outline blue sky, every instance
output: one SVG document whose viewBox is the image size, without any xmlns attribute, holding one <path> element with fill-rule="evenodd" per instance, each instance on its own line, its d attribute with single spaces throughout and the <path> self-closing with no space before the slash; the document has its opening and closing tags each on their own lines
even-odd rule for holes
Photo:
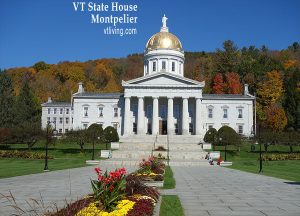
<svg viewBox="0 0 300 216">
<path fill-rule="evenodd" d="M 133 53 L 142 53 L 149 37 L 160 30 L 161 18 L 165 12 L 168 19 L 168 25 L 171 32 L 178 36 L 182 43 L 185 51 L 213 51 L 217 48 L 221 48 L 223 40 L 232 39 L 239 47 L 253 45 L 260 47 L 264 44 L 271 49 L 283 49 L 295 41 L 300 41 L 300 0 L 150 0 L 114 0 L 122 4 L 138 4 L 138 12 L 129 12 L 129 16 L 138 16 L 138 23 L 117 26 L 124 28 L 137 28 L 138 34 L 128 36 L 106 35 L 102 32 L 104 28 L 110 24 L 90 24 L 90 12 L 75 12 L 72 4 L 73 0 L 0 0 L 0 69 L 13 67 L 30 66 L 39 61 L 44 61 L 51 64 L 63 61 L 83 61 L 108 57 L 123 57 Z M 105 3 L 110 5 L 111 1 L 107 0 L 84 1 L 88 2 Z M 112 14 L 111 12 L 98 12 L 102 17 Z M 116 17 L 124 13 L 113 13 Z"/>
</svg>

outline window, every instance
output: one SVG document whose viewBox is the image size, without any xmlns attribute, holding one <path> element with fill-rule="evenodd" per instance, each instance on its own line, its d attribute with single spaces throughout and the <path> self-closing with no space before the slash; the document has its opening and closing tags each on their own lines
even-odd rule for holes
<svg viewBox="0 0 300 216">
<path fill-rule="evenodd" d="M 175 105 L 174 108 L 174 116 L 178 119 L 180 116 L 180 112 L 179 105 Z"/>
<path fill-rule="evenodd" d="M 69 124 L 69 119 L 70 118 L 66 117 L 66 124 Z"/>
<path fill-rule="evenodd" d="M 66 114 L 69 114 L 69 109 L 66 109 Z"/>
<path fill-rule="evenodd" d="M 73 123 L 73 117 L 72 119 L 72 125 Z"/>
<path fill-rule="evenodd" d="M 228 109 L 223 109 L 223 118 L 228 118 Z"/>
<path fill-rule="evenodd" d="M 189 123 L 189 133 L 191 133 L 192 135 L 193 131 L 193 124 L 191 123 Z"/>
<path fill-rule="evenodd" d="M 60 110 L 60 114 L 63 114 L 63 109 L 61 108 Z"/>
<path fill-rule="evenodd" d="M 135 123 L 133 123 L 133 133 L 136 134 L 137 132 L 137 124 Z"/>
<path fill-rule="evenodd" d="M 243 125 L 238 125 L 238 134 L 243 134 Z"/>
<path fill-rule="evenodd" d="M 65 129 L 65 133 L 68 133 L 70 131 L 67 129 Z"/>
<path fill-rule="evenodd" d="M 243 109 L 238 109 L 238 118 L 243 118 Z"/>
<path fill-rule="evenodd" d="M 59 122 L 61 125 L 63 122 L 63 118 L 58 118 L 60 119 Z"/>
<path fill-rule="evenodd" d="M 51 108 L 48 108 L 48 114 L 51 114 Z"/>
<path fill-rule="evenodd" d="M 172 72 L 176 71 L 175 70 L 175 62 L 172 62 Z"/>
<path fill-rule="evenodd" d="M 149 71 L 149 62 L 147 60 L 146 68 L 146 72 L 148 75 Z"/>
<path fill-rule="evenodd" d="M 162 70 L 166 70 L 166 62 L 164 61 L 162 61 Z"/>
<path fill-rule="evenodd" d="M 118 108 L 114 108 L 114 117 L 118 117 Z"/>
<path fill-rule="evenodd" d="M 87 129 L 88 128 L 88 124 L 86 123 L 84 123 L 83 126 L 84 129 Z"/>
<path fill-rule="evenodd" d="M 160 117 L 162 118 L 166 118 L 166 114 L 167 112 L 166 107 L 167 109 L 166 105 L 161 105 L 160 108 L 159 112 L 160 110 Z"/>
<path fill-rule="evenodd" d="M 58 113 L 57 112 L 57 108 L 54 108 L 54 114 Z"/>
<path fill-rule="evenodd" d="M 156 62 L 153 62 L 152 66 L 154 67 L 152 69 L 155 73 L 156 69 Z"/>
<path fill-rule="evenodd" d="M 208 110 L 208 118 L 213 118 L 213 110 L 214 109 L 210 108 Z"/>
<path fill-rule="evenodd" d="M 59 129 L 59 133 L 61 134 L 62 133 L 62 129 Z"/>
<path fill-rule="evenodd" d="M 189 118 L 190 116 L 192 119 L 193 115 L 193 110 L 191 106 L 189 106 L 188 110 L 189 114 Z"/>
<path fill-rule="evenodd" d="M 84 117 L 88 117 L 88 107 L 84 107 Z"/>
<path fill-rule="evenodd" d="M 179 130 L 177 122 L 175 125 L 175 134 L 178 135 L 179 134 Z"/>
<path fill-rule="evenodd" d="M 99 117 L 103 117 L 103 107 L 99 107 Z"/>
<path fill-rule="evenodd" d="M 56 125 L 56 119 L 57 121 L 56 117 L 53 117 L 53 121 Z"/>
<path fill-rule="evenodd" d="M 212 129 L 213 127 L 213 125 L 208 125 L 208 129 Z"/>
<path fill-rule="evenodd" d="M 50 123 L 50 117 L 47 117 L 47 123 Z"/>
<path fill-rule="evenodd" d="M 147 107 L 146 116 L 149 118 L 153 117 L 152 116 L 152 106 L 151 105 L 147 105 Z"/>
<path fill-rule="evenodd" d="M 113 126 L 116 131 L 118 127 L 118 123 L 114 123 Z"/>
</svg>

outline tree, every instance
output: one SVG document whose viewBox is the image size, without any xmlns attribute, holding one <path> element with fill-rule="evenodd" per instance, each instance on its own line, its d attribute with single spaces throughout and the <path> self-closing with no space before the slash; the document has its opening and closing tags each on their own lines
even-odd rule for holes
<svg viewBox="0 0 300 216">
<path fill-rule="evenodd" d="M 241 94 L 242 92 L 242 86 L 240 82 L 240 78 L 238 74 L 234 72 L 228 72 L 226 73 L 225 74 L 226 83 L 227 89 L 227 93 L 230 94 Z"/>
<path fill-rule="evenodd" d="M 0 105 L 1 103 L 0 110 L 0 127 L 12 127 L 13 125 L 14 119 L 13 115 L 14 115 L 12 107 L 14 107 L 14 103 L 15 99 L 14 96 L 14 92 L 11 78 L 5 73 L 1 73 L 0 76 Z"/>
<path fill-rule="evenodd" d="M 88 129 L 87 128 L 87 133 L 88 139 L 92 142 L 93 146 L 92 160 L 94 160 L 95 144 L 95 143 L 100 141 L 102 140 L 103 132 L 102 126 L 98 124 L 94 123 L 95 124 L 90 125 Z"/>
<path fill-rule="evenodd" d="M 241 138 L 239 134 L 237 134 L 235 130 L 228 126 L 222 126 L 218 131 L 218 137 L 220 144 L 225 146 L 225 152 L 228 145 L 235 145 L 237 148 L 239 152 L 240 150 Z"/>
<path fill-rule="evenodd" d="M 66 141 L 72 142 L 76 142 L 76 144 L 78 144 L 80 146 L 81 152 L 84 152 L 84 147 L 85 143 L 87 140 L 87 130 L 83 129 L 85 130 L 72 130 L 66 133 L 65 136 Z"/>
<path fill-rule="evenodd" d="M 267 72 L 264 77 L 263 81 L 258 84 L 257 93 L 259 103 L 263 105 L 263 106 L 268 105 L 272 103 L 274 103 L 280 100 L 282 96 L 284 91 L 283 86 L 283 77 L 281 73 L 277 71 L 270 71 L 272 72 Z"/>
<path fill-rule="evenodd" d="M 223 47 L 224 51 L 217 49 L 215 57 L 216 68 L 217 72 L 224 73 L 230 71 L 237 71 L 238 68 L 237 68 L 239 60 L 239 55 L 238 48 L 234 43 L 234 42 L 230 40 L 226 40 L 225 42 L 224 40 Z"/>
<path fill-rule="evenodd" d="M 37 99 L 31 90 L 30 86 L 29 85 L 29 80 L 25 79 L 22 86 L 19 96 L 17 98 L 16 104 L 14 108 L 15 116 L 15 125 L 21 125 L 25 123 L 34 123 L 39 124 L 40 120 L 40 114 L 41 108 L 39 104 L 38 103 Z"/>
<path fill-rule="evenodd" d="M 119 137 L 117 131 L 114 127 L 110 126 L 109 126 L 105 128 L 103 132 L 105 142 L 107 143 L 105 144 L 112 142 L 117 142 L 119 141 Z M 107 146 L 106 147 L 107 149 Z"/>
<path fill-rule="evenodd" d="M 285 90 L 285 95 L 284 99 L 283 106 L 285 110 L 288 121 L 288 127 L 292 127 L 296 129 L 297 127 L 297 123 L 298 119 L 297 116 L 298 108 L 300 108 L 300 95 L 298 91 L 297 93 L 297 84 L 300 80 L 300 73 L 299 69 L 290 69 L 285 76 L 284 86 Z"/>
<path fill-rule="evenodd" d="M 212 144 L 213 148 L 214 146 L 218 141 L 217 130 L 214 128 L 210 128 L 206 133 L 204 137 L 204 141 Z"/>
<path fill-rule="evenodd" d="M 48 69 L 49 67 L 50 66 L 43 61 L 39 61 L 41 62 L 37 62 L 37 63 L 33 65 L 33 67 L 37 72 Z"/>
<path fill-rule="evenodd" d="M 223 79 L 223 75 L 221 73 L 217 73 L 214 78 L 213 81 L 213 85 L 212 89 L 214 94 L 223 94 L 225 93 L 225 89 L 226 85 Z"/>
<path fill-rule="evenodd" d="M 266 117 L 265 122 L 267 127 L 275 131 L 281 131 L 286 127 L 287 123 L 287 118 L 284 109 L 275 104 L 271 104 L 265 108 Z"/>
</svg>

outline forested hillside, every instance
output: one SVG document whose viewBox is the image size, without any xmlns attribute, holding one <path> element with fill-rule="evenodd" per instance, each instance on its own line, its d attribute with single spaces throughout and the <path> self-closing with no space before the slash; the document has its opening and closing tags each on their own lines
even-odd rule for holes
<svg viewBox="0 0 300 216">
<path fill-rule="evenodd" d="M 278 51 L 270 50 L 266 47 L 258 48 L 254 46 L 239 48 L 231 41 L 225 41 L 222 48 L 211 53 L 201 52 L 185 52 L 185 77 L 206 82 L 206 86 L 204 90 L 206 93 L 227 94 L 237 94 L 242 93 L 242 85 L 248 82 L 250 89 L 250 93 L 257 95 L 257 111 L 258 119 L 272 129 L 278 131 L 282 130 L 288 127 L 300 128 L 300 50 L 299 43 L 295 43 L 283 50 Z M 83 81 L 86 91 L 99 92 L 117 92 L 122 91 L 121 80 L 127 80 L 138 77 L 143 76 L 143 54 L 132 54 L 125 58 L 113 59 L 101 59 L 84 62 L 60 62 L 56 64 L 48 64 L 42 61 L 37 63 L 30 67 L 23 67 L 7 69 L 1 73 L 0 85 L 1 107 L 1 116 L 7 111 L 2 108 L 2 104 L 7 102 L 6 97 L 11 94 L 15 104 L 19 101 L 19 110 L 22 106 L 20 97 L 25 94 L 31 95 L 38 113 L 40 103 L 45 102 L 49 96 L 58 101 L 70 101 L 71 95 L 77 91 L 78 83 Z M 8 124 L 5 120 L 0 119 L 0 128 Z M 22 92 L 27 88 L 31 91 L 26 93 Z M 11 92 L 8 88 L 12 88 Z M 36 111 L 32 112 L 36 115 Z"/>
</svg>

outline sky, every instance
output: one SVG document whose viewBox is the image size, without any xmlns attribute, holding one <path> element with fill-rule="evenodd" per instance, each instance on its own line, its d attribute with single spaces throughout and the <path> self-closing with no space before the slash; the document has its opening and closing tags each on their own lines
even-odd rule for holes
<svg viewBox="0 0 300 216">
<path fill-rule="evenodd" d="M 222 47 L 222 43 L 226 40 L 233 40 L 238 47 L 254 45 L 259 48 L 264 45 L 273 50 L 283 50 L 296 41 L 300 42 L 300 0 L 294 0 L 101 0 L 78 0 L 83 2 L 104 3 L 110 6 L 113 1 L 122 4 L 137 4 L 138 12 L 103 12 L 75 11 L 73 4 L 77 0 L 0 0 L 0 69 L 5 69 L 13 67 L 30 66 L 39 61 L 44 61 L 49 64 L 53 64 L 63 61 L 84 61 L 102 58 L 113 58 L 125 57 L 130 54 L 137 53 L 143 53 L 147 40 L 155 33 L 159 31 L 162 24 L 161 19 L 164 13 L 168 18 L 167 23 L 169 30 L 179 38 L 185 51 L 203 51 L 210 52 Z M 91 14 L 99 14 L 99 16 L 121 16 L 125 13 L 132 17 L 138 17 L 136 24 L 119 24 L 116 28 L 137 28 L 137 35 L 105 35 L 103 29 L 113 24 L 99 24 L 91 23 Z"/>
</svg>

